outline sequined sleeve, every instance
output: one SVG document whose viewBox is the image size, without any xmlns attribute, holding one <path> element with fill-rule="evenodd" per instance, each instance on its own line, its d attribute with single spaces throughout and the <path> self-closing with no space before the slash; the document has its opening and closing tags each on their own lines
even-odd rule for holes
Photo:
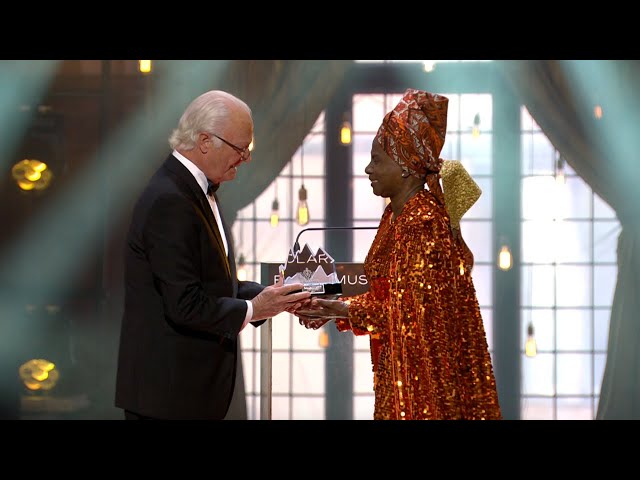
<svg viewBox="0 0 640 480">
<path fill-rule="evenodd" d="M 349 318 L 336 319 L 336 326 L 339 331 L 346 331 L 350 330 L 357 335 L 377 335 L 379 329 L 377 328 L 383 320 L 384 316 L 384 303 L 373 298 L 373 292 L 366 292 L 366 293 L 351 297 L 345 297 L 342 300 L 349 304 Z"/>
</svg>

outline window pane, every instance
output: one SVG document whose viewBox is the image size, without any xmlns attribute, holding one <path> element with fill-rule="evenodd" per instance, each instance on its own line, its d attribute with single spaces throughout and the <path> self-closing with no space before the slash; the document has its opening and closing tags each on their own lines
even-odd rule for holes
<svg viewBox="0 0 640 480">
<path fill-rule="evenodd" d="M 483 192 L 478 200 L 465 214 L 461 223 L 464 224 L 465 220 L 470 219 L 492 219 L 492 210 L 493 182 L 491 178 L 481 177 L 475 177 L 474 180 Z"/>
<path fill-rule="evenodd" d="M 309 350 L 321 352 L 324 356 L 324 347 L 320 346 L 321 340 L 321 335 L 327 333 L 322 329 L 314 330 L 305 328 L 300 325 L 297 317 L 292 316 L 293 328 L 292 327 L 293 345 L 294 349 L 299 350 Z"/>
<path fill-rule="evenodd" d="M 601 392 L 601 388 L 603 377 L 604 372 L 606 364 L 607 354 L 605 353 L 596 353 L 594 356 L 594 386 L 595 394 L 599 396 Z"/>
<path fill-rule="evenodd" d="M 277 395 L 273 394 L 271 401 L 271 408 L 272 406 L 271 418 L 274 420 L 290 420 L 290 396 Z"/>
<path fill-rule="evenodd" d="M 558 254 L 558 247 L 556 239 L 557 224 L 553 221 L 543 220 L 534 220 L 532 221 L 523 221 L 521 226 L 522 232 L 521 245 L 522 261 L 528 263 L 532 262 L 541 263 L 549 263 L 553 262 Z"/>
<path fill-rule="evenodd" d="M 460 114 L 461 103 L 460 105 L 461 98 L 460 94 L 448 93 L 443 94 L 449 99 L 447 117 L 447 133 L 445 139 L 445 146 L 447 141 L 451 140 L 449 135 L 449 131 L 457 133 L 461 131 Z M 449 157 L 441 157 L 444 158 L 451 158 Z"/>
<path fill-rule="evenodd" d="M 606 351 L 607 349 L 609 331 L 609 327 L 611 311 L 610 309 L 596 309 L 594 312 L 594 322 L 595 326 L 594 339 L 594 347 L 596 351 Z"/>
<path fill-rule="evenodd" d="M 591 310 L 581 309 L 561 309 L 557 311 L 557 347 L 558 351 L 569 350 L 591 350 L 592 340 L 591 315 Z"/>
<path fill-rule="evenodd" d="M 356 352 L 354 355 L 354 393 L 373 393 L 373 376 L 371 355 L 370 352 Z"/>
<path fill-rule="evenodd" d="M 371 151 L 374 135 L 367 133 L 365 134 L 353 133 L 352 146 L 353 151 L 352 164 L 353 169 L 352 174 L 355 176 L 366 176 L 365 169 L 371 159 Z"/>
<path fill-rule="evenodd" d="M 527 357 L 522 354 L 523 384 L 523 395 L 554 395 L 554 376 L 553 372 L 554 358 L 552 354 L 539 353 L 534 357 Z"/>
<path fill-rule="evenodd" d="M 521 416 L 522 420 L 549 420 L 554 418 L 554 400 L 545 398 L 523 398 L 521 402 L 522 404 L 522 409 Z"/>
<path fill-rule="evenodd" d="M 444 145 L 441 152 L 440 157 L 446 160 L 461 160 L 460 149 L 460 134 L 451 132 L 447 132 Z M 464 162 L 463 164 L 466 169 L 466 165 Z"/>
<path fill-rule="evenodd" d="M 260 342 L 260 328 L 246 328 L 240 332 L 240 339 L 242 347 L 242 350 L 250 350 L 254 349 L 259 348 Z"/>
<path fill-rule="evenodd" d="M 256 231 L 255 236 L 257 240 L 255 244 L 256 257 L 255 261 L 258 263 L 284 263 L 287 258 L 289 249 L 293 246 L 289 239 L 290 233 L 284 225 L 280 225 L 276 228 L 271 227 L 270 223 L 266 222 L 259 222 L 254 225 Z M 251 251 L 243 247 L 243 242 L 242 237 L 236 237 L 236 241 L 239 245 L 236 249 L 236 256 L 243 252 L 249 259 Z M 245 232 L 245 239 L 248 237 Z"/>
<path fill-rule="evenodd" d="M 614 210 L 598 195 L 594 195 L 594 217 L 601 219 L 613 219 L 617 218 Z"/>
<path fill-rule="evenodd" d="M 367 335 L 354 335 L 353 339 L 354 341 L 353 346 L 354 344 L 354 351 L 370 354 L 370 337 Z"/>
<path fill-rule="evenodd" d="M 292 385 L 292 392 L 306 394 L 312 393 L 317 394 L 322 394 L 325 390 L 325 358 L 324 351 L 317 353 L 305 353 L 297 352 L 291 366 L 293 374 Z"/>
<path fill-rule="evenodd" d="M 591 398 L 570 398 L 566 399 L 562 398 L 557 400 L 557 420 L 593 420 L 592 402 Z"/>
<path fill-rule="evenodd" d="M 374 404 L 374 395 L 368 396 L 355 396 L 353 405 L 354 411 L 354 420 L 373 420 Z"/>
<path fill-rule="evenodd" d="M 448 160 L 460 160 L 471 175 L 487 175 L 491 174 L 492 164 L 492 134 L 486 133 L 475 138 L 470 134 L 461 134 L 461 150 L 460 159 L 452 158 Z"/>
<path fill-rule="evenodd" d="M 553 220 L 557 215 L 556 183 L 553 177 L 549 176 L 538 176 L 536 177 L 526 177 L 522 179 L 522 215 L 524 219 L 533 220 Z"/>
<path fill-rule="evenodd" d="M 617 262 L 617 244 L 620 231 L 620 226 L 618 222 L 614 221 L 596 221 L 593 222 L 594 230 L 594 252 L 593 256 L 596 262 Z"/>
<path fill-rule="evenodd" d="M 247 420 L 260 420 L 259 403 L 258 396 L 252 395 L 247 394 L 246 398 L 247 410 Z"/>
<path fill-rule="evenodd" d="M 325 401 L 324 397 L 314 397 L 294 396 L 292 399 L 292 420 L 325 420 Z"/>
<path fill-rule="evenodd" d="M 272 356 L 272 392 L 275 394 L 290 394 L 290 378 L 291 356 L 290 352 L 279 352 L 273 351 Z M 274 325 L 278 322 L 274 321 Z"/>
<path fill-rule="evenodd" d="M 554 175 L 555 171 L 556 151 L 546 137 L 541 131 L 536 133 L 526 134 L 521 136 L 522 171 L 524 175 Z"/>
<path fill-rule="evenodd" d="M 385 203 L 382 198 L 374 195 L 371 187 L 371 183 L 368 178 L 365 177 L 361 178 L 353 178 L 353 185 L 354 194 L 353 201 L 353 214 L 354 218 L 363 219 L 375 219 L 378 223 L 381 216 L 381 204 Z"/>
<path fill-rule="evenodd" d="M 557 353 L 557 393 L 561 395 L 592 394 L 591 355 L 585 354 Z"/>
<path fill-rule="evenodd" d="M 599 306 L 611 306 L 617 281 L 617 266 L 610 266 L 596 265 L 594 268 L 594 284 L 595 288 L 594 295 L 594 305 Z"/>
<path fill-rule="evenodd" d="M 477 295 L 478 301 L 481 306 L 488 305 L 492 305 L 492 266 L 482 265 L 475 265 L 472 271 L 472 276 Z"/>
<path fill-rule="evenodd" d="M 557 306 L 586 306 L 591 305 L 592 277 L 591 272 L 591 268 L 587 266 L 557 266 Z"/>
<path fill-rule="evenodd" d="M 466 222 L 461 222 L 461 229 L 464 239 L 474 256 L 474 262 L 487 262 L 491 263 L 493 256 L 491 251 L 492 241 L 492 226 L 490 222 L 484 221 L 470 221 Z"/>
<path fill-rule="evenodd" d="M 324 149 L 325 135 L 309 134 L 306 138 L 304 144 L 304 148 L 299 147 L 292 158 L 291 164 L 292 166 L 292 174 L 299 177 L 303 172 L 305 176 L 324 176 L 325 172 L 325 156 Z"/>
<path fill-rule="evenodd" d="M 245 389 L 246 393 L 253 393 L 258 394 L 260 386 L 259 385 L 259 369 L 254 369 L 253 361 L 256 358 L 253 354 L 253 352 L 243 351 L 242 355 L 243 373 Z"/>
<path fill-rule="evenodd" d="M 384 95 L 376 94 L 369 94 L 365 95 L 353 95 L 353 107 L 352 130 L 359 132 L 367 132 L 375 134 L 386 112 L 386 107 L 384 101 Z"/>
<path fill-rule="evenodd" d="M 564 190 L 562 197 L 563 201 L 561 208 L 562 217 L 566 218 L 591 218 L 591 207 L 592 195 L 591 190 L 585 182 L 580 177 L 567 177 L 564 184 L 566 185 L 559 187 Z"/>
<path fill-rule="evenodd" d="M 590 223 L 565 220 L 556 223 L 555 231 L 557 232 L 554 239 L 556 255 L 557 261 L 561 263 L 573 263 L 580 262 L 585 263 L 591 261 L 591 228 Z"/>
<path fill-rule="evenodd" d="M 272 346 L 273 350 L 288 350 L 290 347 L 292 327 L 289 313 L 284 312 L 272 318 Z"/>
<path fill-rule="evenodd" d="M 553 267 L 549 266 L 526 266 L 522 266 L 521 289 L 522 306 L 550 307 L 554 305 L 554 290 L 555 280 Z"/>
<path fill-rule="evenodd" d="M 352 261 L 362 263 L 364 260 L 372 244 L 377 231 L 378 224 L 378 220 L 373 221 L 354 222 L 354 226 L 363 227 L 373 227 L 370 229 L 354 230 L 353 235 L 353 257 Z M 381 218 L 384 203 L 380 202 L 378 205 L 379 210 L 377 218 Z"/>
</svg>

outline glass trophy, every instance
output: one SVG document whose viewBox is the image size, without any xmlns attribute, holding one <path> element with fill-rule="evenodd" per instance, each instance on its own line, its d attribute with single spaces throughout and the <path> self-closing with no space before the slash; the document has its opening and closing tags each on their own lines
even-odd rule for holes
<svg viewBox="0 0 640 480">
<path fill-rule="evenodd" d="M 280 266 L 280 272 L 284 277 L 284 284 L 298 283 L 302 283 L 304 291 L 309 291 L 315 297 L 329 299 L 336 299 L 342 295 L 342 285 L 339 280 L 336 271 L 334 259 L 325 251 L 320 247 L 315 254 L 306 243 L 303 248 L 295 253 L 293 247 L 289 252 L 286 264 Z"/>
</svg>

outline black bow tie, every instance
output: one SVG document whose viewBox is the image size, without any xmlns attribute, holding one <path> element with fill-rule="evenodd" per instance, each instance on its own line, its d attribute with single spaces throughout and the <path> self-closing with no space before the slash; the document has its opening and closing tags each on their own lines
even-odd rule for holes
<svg viewBox="0 0 640 480">
<path fill-rule="evenodd" d="M 207 195 L 210 196 L 214 194 L 218 189 L 220 185 L 221 184 L 215 184 L 210 181 L 208 181 Z"/>
</svg>

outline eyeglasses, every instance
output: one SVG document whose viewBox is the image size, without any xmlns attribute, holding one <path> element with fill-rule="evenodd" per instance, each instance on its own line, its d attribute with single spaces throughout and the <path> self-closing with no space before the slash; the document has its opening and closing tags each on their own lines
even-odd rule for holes
<svg viewBox="0 0 640 480">
<path fill-rule="evenodd" d="M 221 137 L 215 134 L 211 134 L 226 144 L 233 149 L 240 155 L 241 159 L 241 160 L 245 160 L 249 157 L 250 153 L 249 146 L 245 147 L 246 148 L 241 148 L 233 144 Z"/>
</svg>

